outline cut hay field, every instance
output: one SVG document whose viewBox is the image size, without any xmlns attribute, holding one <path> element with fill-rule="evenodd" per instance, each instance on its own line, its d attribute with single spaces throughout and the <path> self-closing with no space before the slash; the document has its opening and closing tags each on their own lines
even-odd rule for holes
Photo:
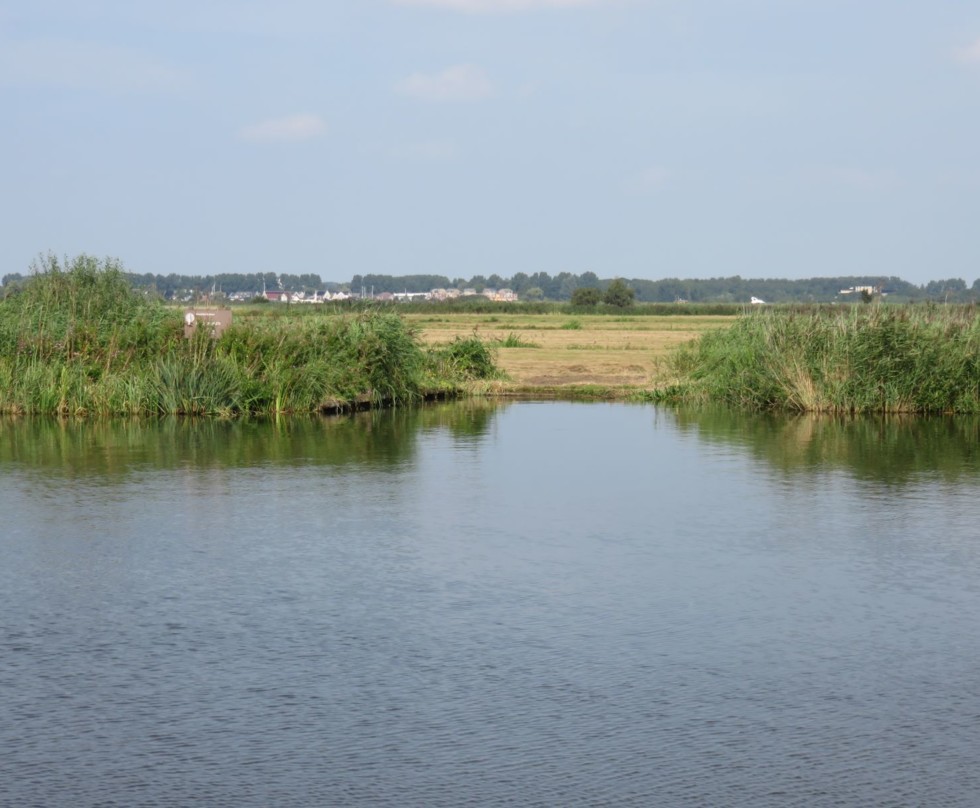
<svg viewBox="0 0 980 808">
<path fill-rule="evenodd" d="M 589 394 L 599 396 L 622 397 L 662 382 L 662 360 L 672 348 L 710 330 L 730 327 L 736 318 L 728 316 L 656 316 L 554 314 L 532 315 L 513 314 L 499 315 L 454 313 L 406 315 L 407 321 L 419 328 L 422 341 L 433 346 L 449 343 L 455 338 L 476 335 L 495 347 L 497 364 L 508 377 L 495 384 L 495 392 L 504 395 L 550 395 Z"/>
</svg>

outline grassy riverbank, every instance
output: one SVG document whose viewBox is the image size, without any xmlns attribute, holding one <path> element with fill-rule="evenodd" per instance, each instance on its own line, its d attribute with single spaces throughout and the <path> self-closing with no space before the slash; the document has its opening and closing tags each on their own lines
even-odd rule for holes
<svg viewBox="0 0 980 808">
<path fill-rule="evenodd" d="M 396 314 L 364 312 L 308 318 L 272 318 L 233 325 L 218 341 L 202 334 L 190 340 L 184 339 L 180 312 L 133 292 L 118 265 L 81 256 L 64 268 L 51 258 L 18 293 L 0 301 L 0 412 L 73 415 L 235 415 L 342 410 L 365 406 L 405 404 L 431 395 L 452 395 L 477 378 L 491 378 L 497 373 L 489 349 L 475 337 L 462 338 L 437 348 L 425 348 L 414 329 Z"/>
<path fill-rule="evenodd" d="M 760 311 L 744 316 L 723 332 L 710 332 L 680 349 L 669 364 L 676 383 L 654 395 L 657 400 L 683 402 L 716 402 L 755 409 L 843 413 L 980 413 L 980 320 L 976 306 L 902 306 L 875 305 L 817 309 L 805 312 Z"/>
<path fill-rule="evenodd" d="M 695 313 L 683 306 L 684 316 L 623 311 L 618 314 L 497 308 L 492 313 L 369 306 L 249 306 L 235 309 L 235 324 L 219 339 L 183 337 L 181 312 L 133 291 L 119 266 L 82 256 L 63 268 L 50 258 L 23 288 L 0 302 L 0 412 L 93 415 L 234 415 L 340 411 L 380 405 L 397 405 L 462 391 L 507 396 L 648 400 L 684 403 L 717 403 L 754 409 L 821 412 L 980 412 L 980 321 L 976 307 L 883 305 L 745 310 L 741 317 Z"/>
</svg>

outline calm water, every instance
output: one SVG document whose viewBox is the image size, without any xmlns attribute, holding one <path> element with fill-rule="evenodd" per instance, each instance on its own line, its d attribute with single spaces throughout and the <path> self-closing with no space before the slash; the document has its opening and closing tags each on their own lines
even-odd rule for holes
<svg viewBox="0 0 980 808">
<path fill-rule="evenodd" d="M 0 804 L 5 806 L 534 805 L 980 805 L 980 424 L 976 420 L 844 421 L 676 413 L 642 406 L 519 403 L 497 407 L 473 404 L 314 422 L 112 424 L 0 423 Z"/>
</svg>

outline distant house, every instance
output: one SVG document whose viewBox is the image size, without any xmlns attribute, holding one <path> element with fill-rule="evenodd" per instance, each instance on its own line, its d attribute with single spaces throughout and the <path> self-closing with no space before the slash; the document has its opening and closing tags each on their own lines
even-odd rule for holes
<svg viewBox="0 0 980 808">
<path fill-rule="evenodd" d="M 865 294 L 883 296 L 883 291 L 881 286 L 866 285 L 864 286 L 856 286 L 840 290 L 839 294 L 843 295 L 858 294 L 867 293 Z"/>
<path fill-rule="evenodd" d="M 268 290 L 264 292 L 264 297 L 271 302 L 288 302 L 288 293 L 280 290 Z"/>
<path fill-rule="evenodd" d="M 510 289 L 506 288 L 498 290 L 491 288 L 486 288 L 482 293 L 482 295 L 490 300 L 499 302 L 510 301 L 514 301 L 518 299 L 517 295 Z"/>
</svg>

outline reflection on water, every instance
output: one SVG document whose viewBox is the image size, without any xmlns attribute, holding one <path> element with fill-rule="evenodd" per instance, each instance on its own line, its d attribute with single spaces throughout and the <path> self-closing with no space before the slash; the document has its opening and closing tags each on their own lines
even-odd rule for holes
<svg viewBox="0 0 980 808">
<path fill-rule="evenodd" d="M 969 416 L 923 418 L 914 416 L 846 417 L 823 415 L 792 415 L 760 414 L 707 408 L 670 410 L 666 412 L 684 432 L 693 432 L 706 441 L 743 447 L 781 471 L 842 469 L 858 478 L 896 484 L 907 481 L 920 473 L 952 480 L 975 475 L 980 464 L 980 418 Z"/>
<path fill-rule="evenodd" d="M 125 479 L 128 473 L 142 469 L 171 469 L 181 467 L 197 469 L 297 465 L 365 466 L 381 470 L 409 461 L 416 450 L 419 433 L 441 428 L 460 438 L 477 438 L 489 429 L 496 407 L 492 403 L 475 399 L 459 403 L 382 412 L 367 412 L 335 417 L 300 417 L 272 420 L 162 419 L 158 420 L 64 420 L 45 418 L 0 418 L 0 462 L 26 472 L 39 471 L 45 479 L 98 476 L 106 480 Z"/>
<path fill-rule="evenodd" d="M 239 422 L 0 421 L 0 804 L 21 806 L 172 805 L 479 805 L 980 805 L 980 688 L 980 541 L 975 421 L 785 419 L 635 406 L 474 402 L 329 419 Z"/>
<path fill-rule="evenodd" d="M 479 442 L 508 403 L 473 399 L 460 402 L 386 412 L 367 412 L 338 417 L 290 418 L 279 420 L 197 420 L 189 419 L 80 421 L 39 418 L 0 418 L 0 461 L 27 470 L 43 470 L 45 477 L 101 475 L 110 480 L 140 468 L 196 468 L 302 464 L 348 466 L 393 467 L 413 458 L 420 433 L 444 428 L 457 439 Z M 980 460 L 980 418 L 969 416 L 923 418 L 911 416 L 860 417 L 761 414 L 722 409 L 670 409 L 658 410 L 656 420 L 672 422 L 683 433 L 694 434 L 707 442 L 744 448 L 779 471 L 841 469 L 861 479 L 898 484 L 922 473 L 952 480 L 976 475 Z"/>
</svg>

